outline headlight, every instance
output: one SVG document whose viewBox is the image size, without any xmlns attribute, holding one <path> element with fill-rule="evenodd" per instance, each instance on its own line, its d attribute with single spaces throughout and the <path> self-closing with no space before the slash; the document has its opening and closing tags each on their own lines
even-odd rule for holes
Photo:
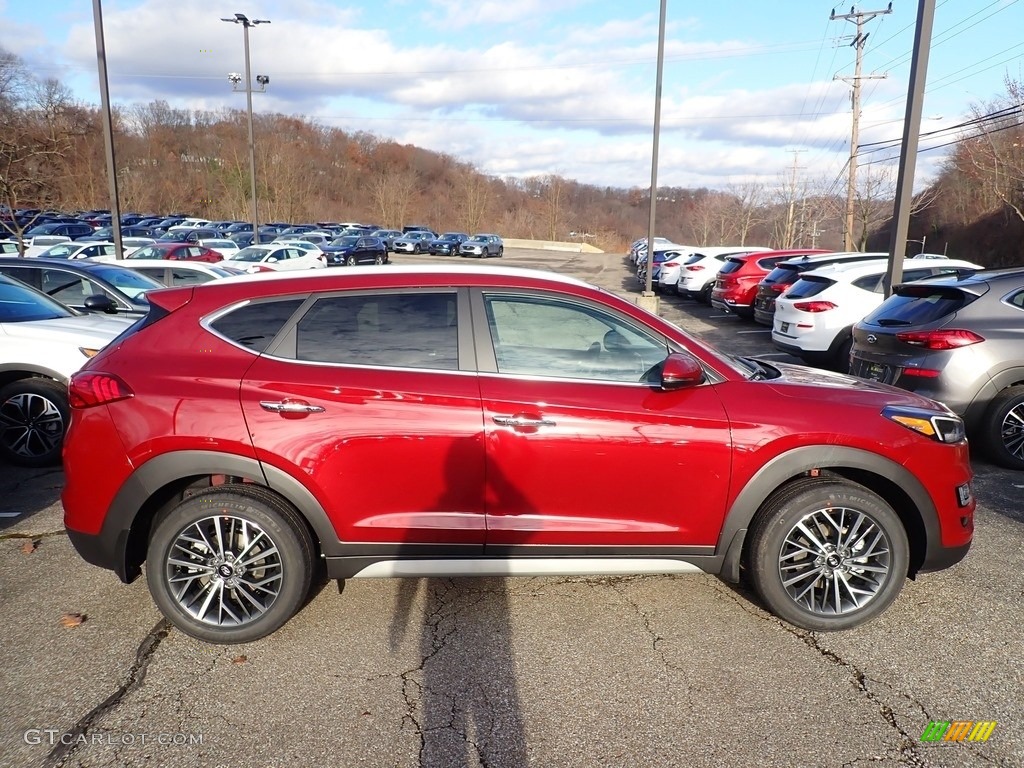
<svg viewBox="0 0 1024 768">
<path fill-rule="evenodd" d="M 927 437 L 943 443 L 957 443 L 965 439 L 966 435 L 964 424 L 961 418 L 953 414 L 940 414 L 924 410 L 889 406 L 883 409 L 882 415 L 887 418 Z"/>
</svg>

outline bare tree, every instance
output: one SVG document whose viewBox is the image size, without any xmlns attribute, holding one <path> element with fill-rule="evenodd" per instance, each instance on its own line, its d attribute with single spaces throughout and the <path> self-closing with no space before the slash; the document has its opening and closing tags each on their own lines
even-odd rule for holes
<svg viewBox="0 0 1024 768">
<path fill-rule="evenodd" d="M 419 193 L 420 183 L 418 174 L 412 168 L 388 165 L 379 168 L 370 181 L 369 191 L 377 212 L 380 216 L 382 225 L 401 226 L 408 223 L 406 219 L 411 200 Z"/>
<path fill-rule="evenodd" d="M 453 199 L 458 215 L 461 226 L 469 233 L 480 232 L 483 228 L 482 224 L 489 211 L 492 193 L 489 179 L 477 171 L 473 166 L 469 166 L 459 172 L 458 181 L 452 191 Z"/>
<path fill-rule="evenodd" d="M 72 129 L 67 114 L 71 107 L 70 92 L 54 80 L 39 81 L 30 75 L 19 58 L 5 52 L 0 54 L 0 204 L 11 214 L 6 224 L 21 244 L 24 233 L 34 221 L 19 219 L 12 214 L 27 203 L 39 207 L 55 205 L 59 197 L 61 173 L 65 156 L 71 148 Z"/>
<path fill-rule="evenodd" d="M 973 110 L 977 122 L 975 130 L 960 143 L 961 153 L 975 171 L 974 176 L 985 196 L 1008 207 L 1019 220 L 1024 221 L 1024 116 L 1020 107 L 1024 96 L 1024 82 L 1006 76 L 1005 81 L 1006 95 L 983 108 L 976 106 Z"/>
</svg>

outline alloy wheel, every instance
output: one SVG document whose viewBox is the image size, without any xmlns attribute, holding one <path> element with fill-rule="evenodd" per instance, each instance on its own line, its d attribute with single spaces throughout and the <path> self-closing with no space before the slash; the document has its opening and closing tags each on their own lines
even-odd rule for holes
<svg viewBox="0 0 1024 768">
<path fill-rule="evenodd" d="M 0 441 L 11 454 L 26 458 L 34 458 L 41 457 L 54 451 L 61 442 L 64 432 L 64 422 L 62 414 L 54 402 L 42 395 L 34 393 L 16 393 L 0 403 Z"/>
<path fill-rule="evenodd" d="M 891 546 L 887 535 L 878 522 L 862 511 L 843 507 L 827 507 L 805 515 L 791 529 L 785 538 L 778 559 L 779 575 L 783 586 L 790 598 L 802 608 L 818 615 L 831 616 L 843 615 L 862 608 L 879 594 L 885 585 L 891 570 Z"/>
<path fill-rule="evenodd" d="M 200 519 L 190 524 L 176 535 L 165 563 L 165 577 L 172 597 L 182 610 L 200 622 L 218 627 L 246 625 L 262 616 L 274 603 L 280 593 L 284 576 L 284 566 L 278 546 L 261 526 L 240 517 L 218 515 Z"/>
<path fill-rule="evenodd" d="M 1001 438 L 1007 452 L 1017 459 L 1024 460 L 1024 401 L 1009 410 L 1004 417 L 1001 426 Z"/>
</svg>

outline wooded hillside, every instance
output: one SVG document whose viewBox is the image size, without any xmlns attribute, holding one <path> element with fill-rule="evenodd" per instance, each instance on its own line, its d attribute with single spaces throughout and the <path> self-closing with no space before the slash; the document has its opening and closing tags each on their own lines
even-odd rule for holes
<svg viewBox="0 0 1024 768">
<path fill-rule="evenodd" d="M 648 189 L 589 186 L 552 174 L 521 179 L 490 177 L 458 158 L 391 141 L 367 132 L 350 133 L 306 119 L 278 114 L 255 115 L 258 190 L 261 218 L 267 221 L 364 221 L 390 227 L 419 222 L 439 229 L 500 232 L 504 237 L 558 240 L 582 238 L 606 250 L 623 250 L 630 241 L 646 233 L 649 207 Z M 114 110 L 115 147 L 122 211 L 164 213 L 181 212 L 213 219 L 245 219 L 251 212 L 246 116 L 243 110 L 204 111 L 175 108 L 160 100 Z M 109 207 L 99 107 L 77 103 L 58 81 L 35 78 L 18 57 L 0 51 L 0 206 L 10 209 L 33 207 L 68 211 Z M 1024 125 L 1020 113 L 1021 83 L 1007 80 L 1007 92 L 979 111 L 1006 108 L 1001 121 L 987 120 L 965 130 L 933 188 L 919 197 L 910 237 L 927 241 L 927 249 L 995 265 L 1024 263 Z M 658 188 L 658 234 L 693 244 L 754 244 L 777 247 L 841 247 L 845 191 L 833 182 L 783 177 L 772 183 L 749 183 L 722 190 Z M 891 169 L 873 165 L 876 170 L 860 174 L 856 213 L 859 246 L 886 249 L 894 184 Z"/>
</svg>

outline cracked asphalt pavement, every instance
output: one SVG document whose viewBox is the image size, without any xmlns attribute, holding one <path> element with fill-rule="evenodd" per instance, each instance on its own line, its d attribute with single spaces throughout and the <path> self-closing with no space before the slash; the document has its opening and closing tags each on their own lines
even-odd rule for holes
<svg viewBox="0 0 1024 768">
<path fill-rule="evenodd" d="M 0 766 L 149 766 L 248 768 L 306 765 L 455 768 L 635 766 L 1024 766 L 1024 476 L 976 461 L 979 504 L 975 545 L 962 564 L 908 583 L 893 607 L 867 627 L 835 635 L 798 631 L 763 611 L 752 593 L 708 576 L 651 576 L 596 578 L 362 580 L 324 585 L 282 630 L 254 644 L 225 647 L 206 645 L 171 628 L 155 609 L 142 579 L 129 586 L 78 558 L 62 530 L 59 470 L 0 469 Z M 758 327 L 673 298 L 662 298 L 662 314 L 695 333 L 744 353 L 779 357 Z M 638 292 L 621 256 L 509 251 L 498 264 L 538 266 L 582 277 L 622 294 Z M 930 721 L 997 721 L 991 737 L 984 743 L 923 743 L 920 736 Z M 685 477 L 665 486 L 665 503 L 685 493 Z M 85 616 L 78 626 L 63 626 L 67 613 Z"/>
</svg>

